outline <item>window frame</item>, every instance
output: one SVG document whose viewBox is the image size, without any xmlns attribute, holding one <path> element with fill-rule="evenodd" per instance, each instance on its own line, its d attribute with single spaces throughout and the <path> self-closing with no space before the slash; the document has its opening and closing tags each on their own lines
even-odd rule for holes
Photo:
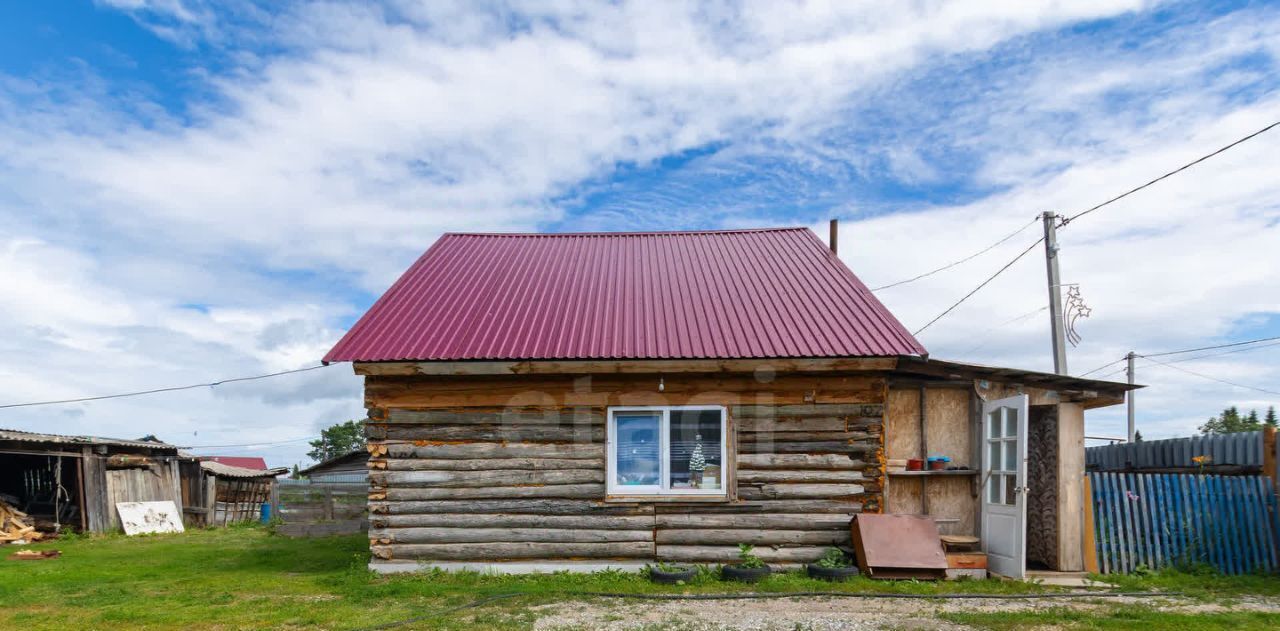
<svg viewBox="0 0 1280 631">
<path fill-rule="evenodd" d="M 728 410 L 724 405 L 672 405 L 668 406 L 611 406 L 607 408 L 606 421 L 606 497 L 611 498 L 680 498 L 729 499 L 730 444 Z M 720 415 L 720 489 L 678 489 L 666 488 L 670 483 L 670 441 L 671 413 L 678 411 L 718 411 Z M 616 415 L 623 413 L 659 413 L 659 484 L 640 486 L 619 485 L 616 481 L 617 461 Z"/>
</svg>

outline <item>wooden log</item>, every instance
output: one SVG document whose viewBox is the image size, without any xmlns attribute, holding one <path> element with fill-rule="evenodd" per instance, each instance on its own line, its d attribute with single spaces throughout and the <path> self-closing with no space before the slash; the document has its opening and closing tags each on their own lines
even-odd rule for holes
<svg viewBox="0 0 1280 631">
<path fill-rule="evenodd" d="M 736 545 L 740 544 L 763 545 L 779 545 L 783 544 L 804 545 L 848 545 L 850 541 L 850 531 L 846 528 L 836 528 L 824 530 L 742 529 L 658 529 L 655 534 L 656 544 L 701 545 Z"/>
<path fill-rule="evenodd" d="M 653 542 L 653 530 L 564 529 L 546 528 L 478 528 L 414 527 L 408 528 L 370 529 L 369 538 L 381 544 L 394 543 L 502 543 L 527 542 L 556 543 Z"/>
<path fill-rule="evenodd" d="M 464 441 L 489 442 L 533 442 L 602 443 L 606 435 L 603 425 L 555 426 L 451 425 L 392 425 L 367 423 L 365 427 L 366 437 L 383 440 Z"/>
<path fill-rule="evenodd" d="M 466 528 L 561 528 L 627 530 L 652 529 L 654 525 L 654 515 L 555 515 L 499 513 L 501 514 L 419 514 L 374 516 L 369 520 L 372 528 L 407 528 L 430 527 Z"/>
<path fill-rule="evenodd" d="M 867 466 L 863 460 L 852 458 L 848 455 L 838 454 L 738 454 L 737 461 L 740 476 L 744 469 L 821 469 L 844 470 L 860 470 Z"/>
<path fill-rule="evenodd" d="M 565 484 L 561 485 L 488 487 L 470 488 L 386 488 L 386 499 L 390 501 L 419 500 L 531 498 L 602 499 L 605 495 L 605 484 Z"/>
<path fill-rule="evenodd" d="M 884 421 L 879 417 L 816 417 L 782 418 L 750 417 L 736 420 L 737 429 L 741 432 L 812 432 L 835 431 L 865 431 L 871 428 L 880 428 Z"/>
<path fill-rule="evenodd" d="M 394 408 L 386 411 L 385 418 L 370 419 L 374 422 L 393 424 L 465 425 L 474 424 L 507 426 L 512 425 L 578 425 L 603 424 L 605 417 L 604 408 L 539 408 L 489 408 L 417 409 Z"/>
<path fill-rule="evenodd" d="M 884 411 L 883 405 L 878 403 L 856 403 L 852 404 L 810 404 L 788 405 L 739 405 L 731 407 L 731 413 L 735 419 L 760 418 L 771 419 L 841 417 L 883 417 Z"/>
<path fill-rule="evenodd" d="M 739 434 L 739 441 L 744 444 L 770 442 L 817 442 L 840 441 L 863 441 L 878 440 L 878 433 L 844 431 L 843 429 L 839 431 L 819 432 L 746 432 Z"/>
<path fill-rule="evenodd" d="M 522 458 L 601 459 L 605 457 L 604 444 L 545 444 L 513 442 L 509 443 L 468 443 L 416 445 L 412 443 L 387 443 L 387 457 L 392 458 L 482 459 L 489 458 Z"/>
<path fill-rule="evenodd" d="M 816 442 L 775 442 L 766 443 L 760 442 L 743 442 L 740 446 L 740 453 L 767 454 L 771 453 L 784 454 L 866 454 L 873 453 L 881 447 L 878 443 L 847 443 L 838 441 Z"/>
<path fill-rule="evenodd" d="M 490 471 L 371 471 L 368 476 L 372 485 L 391 487 L 473 488 L 497 486 L 558 485 L 594 483 L 603 483 L 605 475 L 604 468 L 598 469 L 576 469 L 541 471 L 508 470 Z"/>
<path fill-rule="evenodd" d="M 421 459 L 407 458 L 384 460 L 384 465 L 377 468 L 394 471 L 418 471 L 422 470 L 443 471 L 525 470 L 529 471 L 552 470 L 585 469 L 604 471 L 606 462 L 601 458 L 570 459 L 562 458 L 492 458 L 463 460 L 459 459 Z"/>
<path fill-rule="evenodd" d="M 756 486 L 740 486 L 738 490 L 739 497 L 744 500 L 767 499 L 771 498 L 780 499 L 827 498 L 861 495 L 864 491 L 864 485 L 854 484 L 763 484 Z"/>
<path fill-rule="evenodd" d="M 793 483 L 855 482 L 860 482 L 866 479 L 864 472 L 855 470 L 841 471 L 807 470 L 738 470 L 737 475 L 738 484 L 747 483 L 761 483 L 770 482 Z"/>
<path fill-rule="evenodd" d="M 726 546 L 675 545 L 665 544 L 656 546 L 656 558 L 662 561 L 691 562 L 735 562 L 738 558 L 739 550 L 736 545 Z M 827 548 L 823 546 L 790 546 L 786 547 L 760 547 L 753 552 L 768 563 L 805 563 L 815 561 L 823 556 Z"/>
<path fill-rule="evenodd" d="M 653 558 L 655 545 L 651 542 L 566 543 L 509 542 L 502 543 L 391 544 L 371 546 L 372 556 L 381 559 L 461 560 L 472 561 L 528 559 L 627 558 Z"/>
<path fill-rule="evenodd" d="M 686 529 L 709 528 L 729 529 L 738 528 L 762 529 L 803 530 L 848 530 L 855 511 L 848 511 L 844 513 L 817 514 L 658 514 L 653 518 L 658 529 Z"/>
<path fill-rule="evenodd" d="M 702 514 L 718 514 L 751 515 L 797 513 L 824 514 L 845 514 L 850 512 L 857 513 L 862 511 L 863 501 L 855 496 L 845 498 L 813 499 L 764 499 L 718 504 L 707 504 L 694 507 L 679 505 L 653 504 L 654 511 L 660 515 L 697 513 Z"/>
<path fill-rule="evenodd" d="M 376 514 L 399 515 L 468 514 L 485 514 L 498 513 L 544 515 L 651 515 L 655 512 L 653 504 L 611 504 L 596 500 L 566 499 L 530 499 L 456 500 L 415 501 L 383 501 L 370 503 L 370 512 Z"/>
<path fill-rule="evenodd" d="M 753 400 L 763 385 L 749 375 L 673 375 L 665 375 L 663 392 L 657 392 L 651 375 L 594 375 L 588 388 L 578 387 L 572 375 L 525 376 L 417 377 L 369 376 L 365 383 L 365 408 L 384 408 L 532 407 L 602 407 L 611 405 L 704 403 L 711 400 L 735 404 Z M 769 394 L 776 404 L 829 403 L 882 403 L 884 398 L 884 379 L 877 377 L 824 376 L 785 374 L 767 384 Z"/>
</svg>

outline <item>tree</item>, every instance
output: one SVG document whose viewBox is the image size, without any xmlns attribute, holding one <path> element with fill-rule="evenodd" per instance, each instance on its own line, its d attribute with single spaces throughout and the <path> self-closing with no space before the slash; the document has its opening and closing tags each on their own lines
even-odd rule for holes
<svg viewBox="0 0 1280 631">
<path fill-rule="evenodd" d="M 1262 430 L 1263 423 L 1259 418 L 1256 410 L 1251 410 L 1248 414 L 1242 415 L 1236 406 L 1232 406 L 1223 410 L 1220 415 L 1209 418 L 1205 424 L 1200 426 L 1199 431 L 1204 434 L 1222 434 Z"/>
<path fill-rule="evenodd" d="M 298 480 L 302 478 L 300 471 L 300 467 L 298 463 L 294 463 L 289 479 Z"/>
<path fill-rule="evenodd" d="M 1277 416 L 1275 406 L 1269 406 L 1268 410 L 1265 417 L 1264 424 L 1269 427 L 1276 428 L 1278 427 Z"/>
<path fill-rule="evenodd" d="M 1137 430 L 1135 430 L 1134 435 L 1134 442 L 1142 442 L 1143 438 L 1141 432 Z"/>
<path fill-rule="evenodd" d="M 363 421 L 350 420 L 344 423 L 336 424 L 322 431 L 319 439 L 309 443 L 313 449 L 306 454 L 313 460 L 319 462 L 343 455 L 364 448 L 365 444 Z"/>
</svg>

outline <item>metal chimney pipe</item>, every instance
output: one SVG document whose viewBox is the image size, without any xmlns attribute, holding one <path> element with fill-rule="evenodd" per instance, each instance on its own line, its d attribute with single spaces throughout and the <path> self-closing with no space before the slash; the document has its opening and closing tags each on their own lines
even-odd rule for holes
<svg viewBox="0 0 1280 631">
<path fill-rule="evenodd" d="M 831 219 L 829 223 L 829 245 L 830 249 L 833 254 L 838 254 L 838 219 Z"/>
</svg>

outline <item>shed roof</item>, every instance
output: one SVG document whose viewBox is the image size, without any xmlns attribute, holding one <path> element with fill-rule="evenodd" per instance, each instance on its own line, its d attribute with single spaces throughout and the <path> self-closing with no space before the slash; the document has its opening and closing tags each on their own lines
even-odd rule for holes
<svg viewBox="0 0 1280 631">
<path fill-rule="evenodd" d="M 223 464 L 215 461 L 203 460 L 199 463 L 203 470 L 219 477 L 240 478 L 251 478 L 274 477 L 288 472 L 289 468 L 285 467 L 270 469 L 251 469 Z"/>
<path fill-rule="evenodd" d="M 16 430 L 0 429 L 0 441 L 10 441 L 89 446 L 97 445 L 140 448 L 163 449 L 170 449 L 177 450 L 177 446 L 154 440 L 135 440 L 79 435 L 63 435 L 31 432 Z"/>
<path fill-rule="evenodd" d="M 782 358 L 926 355 L 925 349 L 813 232 L 804 227 L 768 229 L 678 232 L 545 234 L 446 234 L 436 241 L 345 335 L 323 360 L 364 362 L 460 360 Z"/>
</svg>

